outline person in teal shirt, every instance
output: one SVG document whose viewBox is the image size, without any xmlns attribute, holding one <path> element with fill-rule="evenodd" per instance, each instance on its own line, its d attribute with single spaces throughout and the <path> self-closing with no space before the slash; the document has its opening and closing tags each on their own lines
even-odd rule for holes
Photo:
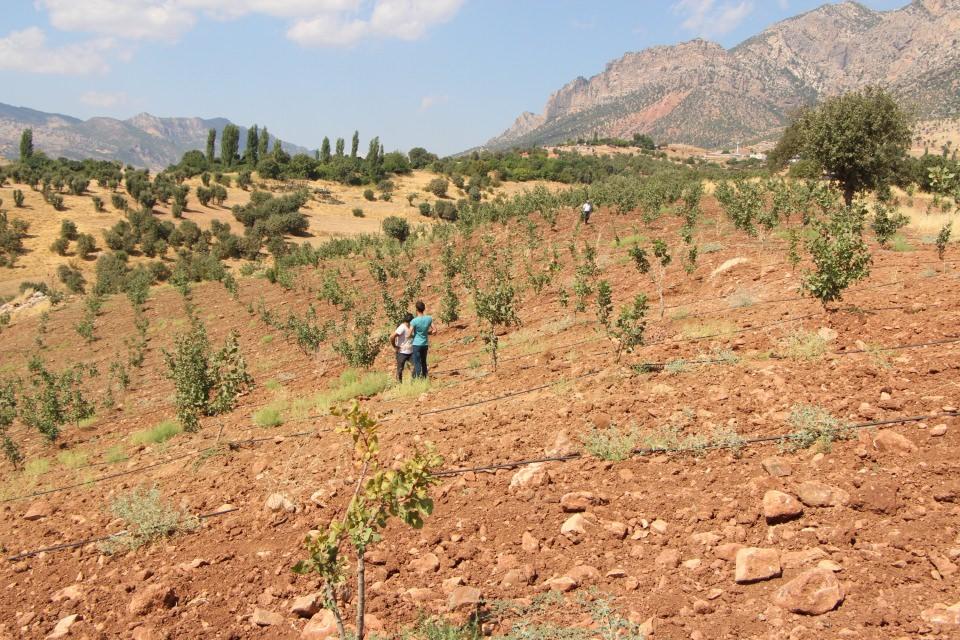
<svg viewBox="0 0 960 640">
<path fill-rule="evenodd" d="M 428 361 L 429 335 L 435 333 L 432 316 L 425 315 L 425 305 L 423 301 L 417 301 L 416 305 L 417 315 L 410 323 L 413 334 L 412 344 L 413 348 L 412 361 L 414 379 L 425 379 L 428 375 Z"/>
</svg>

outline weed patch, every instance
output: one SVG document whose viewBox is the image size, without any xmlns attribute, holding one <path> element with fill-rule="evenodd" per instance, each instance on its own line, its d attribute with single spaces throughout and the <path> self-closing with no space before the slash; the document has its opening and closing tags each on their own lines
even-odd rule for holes
<svg viewBox="0 0 960 640">
<path fill-rule="evenodd" d="M 800 331 L 795 331 L 781 341 L 780 346 L 781 353 L 786 357 L 796 360 L 815 360 L 820 358 L 827 353 L 827 341 L 816 332 Z"/>
<path fill-rule="evenodd" d="M 199 521 L 194 517 L 180 511 L 163 501 L 157 488 L 153 488 L 149 490 L 137 489 L 127 495 L 116 498 L 110 505 L 110 513 L 125 522 L 125 533 L 106 542 L 102 549 L 110 554 L 121 549 L 135 549 L 158 540 L 195 529 L 199 526 Z"/>
<path fill-rule="evenodd" d="M 829 452 L 835 440 L 848 438 L 849 434 L 845 432 L 846 426 L 822 407 L 811 405 L 795 405 L 788 419 L 789 423 L 794 430 L 781 441 L 781 449 L 788 451 L 795 451 L 809 448 L 815 445 L 823 452 Z"/>
<path fill-rule="evenodd" d="M 731 322 L 723 321 L 703 321 L 685 324 L 681 329 L 681 334 L 688 339 L 698 339 L 731 333 L 736 330 L 736 325 Z"/>
<path fill-rule="evenodd" d="M 282 405 L 277 403 L 273 403 L 253 413 L 253 421 L 256 426 L 264 428 L 270 428 L 279 426 L 283 424 L 282 411 Z"/>
<path fill-rule="evenodd" d="M 430 379 L 412 379 L 404 382 L 404 383 L 392 386 L 384 394 L 384 398 L 389 400 L 417 398 L 431 389 Z"/>
<path fill-rule="evenodd" d="M 183 431 L 182 427 L 179 422 L 172 420 L 165 420 L 152 428 L 136 432 L 133 434 L 131 439 L 133 443 L 139 445 L 160 444 L 169 440 Z"/>
<path fill-rule="evenodd" d="M 57 459 L 60 464 L 69 469 L 76 469 L 87 465 L 88 461 L 88 456 L 85 452 L 79 451 L 72 451 L 66 450 L 58 454 Z"/>
<path fill-rule="evenodd" d="M 621 461 L 630 457 L 639 439 L 635 429 L 621 429 L 612 425 L 605 429 L 592 428 L 583 438 L 584 447 L 588 453 L 602 460 L 615 461 Z"/>
</svg>

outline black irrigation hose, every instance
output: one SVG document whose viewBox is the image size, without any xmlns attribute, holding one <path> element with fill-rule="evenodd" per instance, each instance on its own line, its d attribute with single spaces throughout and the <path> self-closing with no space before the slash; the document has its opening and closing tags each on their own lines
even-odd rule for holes
<svg viewBox="0 0 960 640">
<path fill-rule="evenodd" d="M 55 545 L 26 552 L 5 558 L 10 562 L 14 562 L 33 557 L 42 553 L 52 552 L 76 548 L 126 535 L 126 530 L 111 534 L 57 545 Z M 231 513 L 240 510 L 235 507 L 233 508 L 201 515 L 196 517 L 200 520 L 203 520 Z"/>
</svg>

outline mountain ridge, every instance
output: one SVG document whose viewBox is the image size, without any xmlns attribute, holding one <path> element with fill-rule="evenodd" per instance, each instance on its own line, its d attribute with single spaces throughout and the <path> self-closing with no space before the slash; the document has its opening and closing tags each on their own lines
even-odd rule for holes
<svg viewBox="0 0 960 640">
<path fill-rule="evenodd" d="M 126 164 L 159 170 L 179 161 L 185 152 L 194 149 L 205 150 L 208 129 L 217 129 L 217 152 L 224 127 L 232 123 L 228 118 L 172 117 L 158 117 L 144 111 L 124 120 L 103 116 L 96 116 L 85 120 L 62 114 L 45 112 L 30 108 L 0 103 L 0 156 L 15 159 L 19 153 L 19 140 L 23 129 L 32 127 L 35 148 L 53 157 L 80 159 L 88 158 L 121 161 Z M 292 154 L 310 152 L 305 147 L 282 141 L 283 149 Z M 247 128 L 240 125 L 240 151 L 245 148 Z M 275 139 L 271 135 L 271 146 Z"/>
<path fill-rule="evenodd" d="M 594 135 L 628 138 L 635 133 L 651 134 L 655 139 L 710 147 L 730 144 L 736 140 L 753 141 L 773 136 L 785 125 L 791 112 L 826 96 L 876 83 L 889 87 L 921 117 L 938 118 L 960 116 L 960 0 L 914 0 L 900 9 L 878 12 L 853 1 L 824 5 L 776 23 L 729 49 L 700 38 L 672 45 L 661 45 L 627 53 L 605 65 L 604 70 L 589 78 L 578 76 L 550 95 L 541 113 L 521 112 L 511 127 L 485 144 L 492 149 L 557 143 Z"/>
</svg>

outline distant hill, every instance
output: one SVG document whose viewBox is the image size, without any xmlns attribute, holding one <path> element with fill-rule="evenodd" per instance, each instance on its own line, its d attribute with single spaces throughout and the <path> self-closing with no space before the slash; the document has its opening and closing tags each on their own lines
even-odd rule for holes
<svg viewBox="0 0 960 640">
<path fill-rule="evenodd" d="M 0 156 L 13 159 L 19 155 L 19 140 L 23 129 L 32 127 L 35 148 L 52 157 L 85 158 L 116 160 L 139 167 L 161 169 L 180 160 L 184 153 L 192 149 L 205 150 L 208 129 L 215 128 L 218 133 L 217 150 L 223 128 L 231 122 L 224 118 L 205 119 L 196 117 L 174 118 L 160 118 L 147 113 L 142 113 L 126 120 L 103 117 L 95 117 L 85 121 L 67 115 L 44 112 L 0 103 Z M 306 148 L 282 141 L 283 148 L 291 154 L 309 152 Z M 245 147 L 246 127 L 239 127 L 241 152 Z"/>
<path fill-rule="evenodd" d="M 661 46 L 626 54 L 590 80 L 579 76 L 551 96 L 541 114 L 522 113 L 511 128 L 486 143 L 488 148 L 551 144 L 594 135 L 628 138 L 637 132 L 651 135 L 655 140 L 714 147 L 740 140 L 750 142 L 773 136 L 784 126 L 792 110 L 824 97 L 873 83 L 881 83 L 896 93 L 921 119 L 960 117 L 960 0 L 915 0 L 899 10 L 879 12 L 852 1 L 827 5 L 778 23 L 731 49 L 700 39 L 672 46 Z"/>
</svg>

